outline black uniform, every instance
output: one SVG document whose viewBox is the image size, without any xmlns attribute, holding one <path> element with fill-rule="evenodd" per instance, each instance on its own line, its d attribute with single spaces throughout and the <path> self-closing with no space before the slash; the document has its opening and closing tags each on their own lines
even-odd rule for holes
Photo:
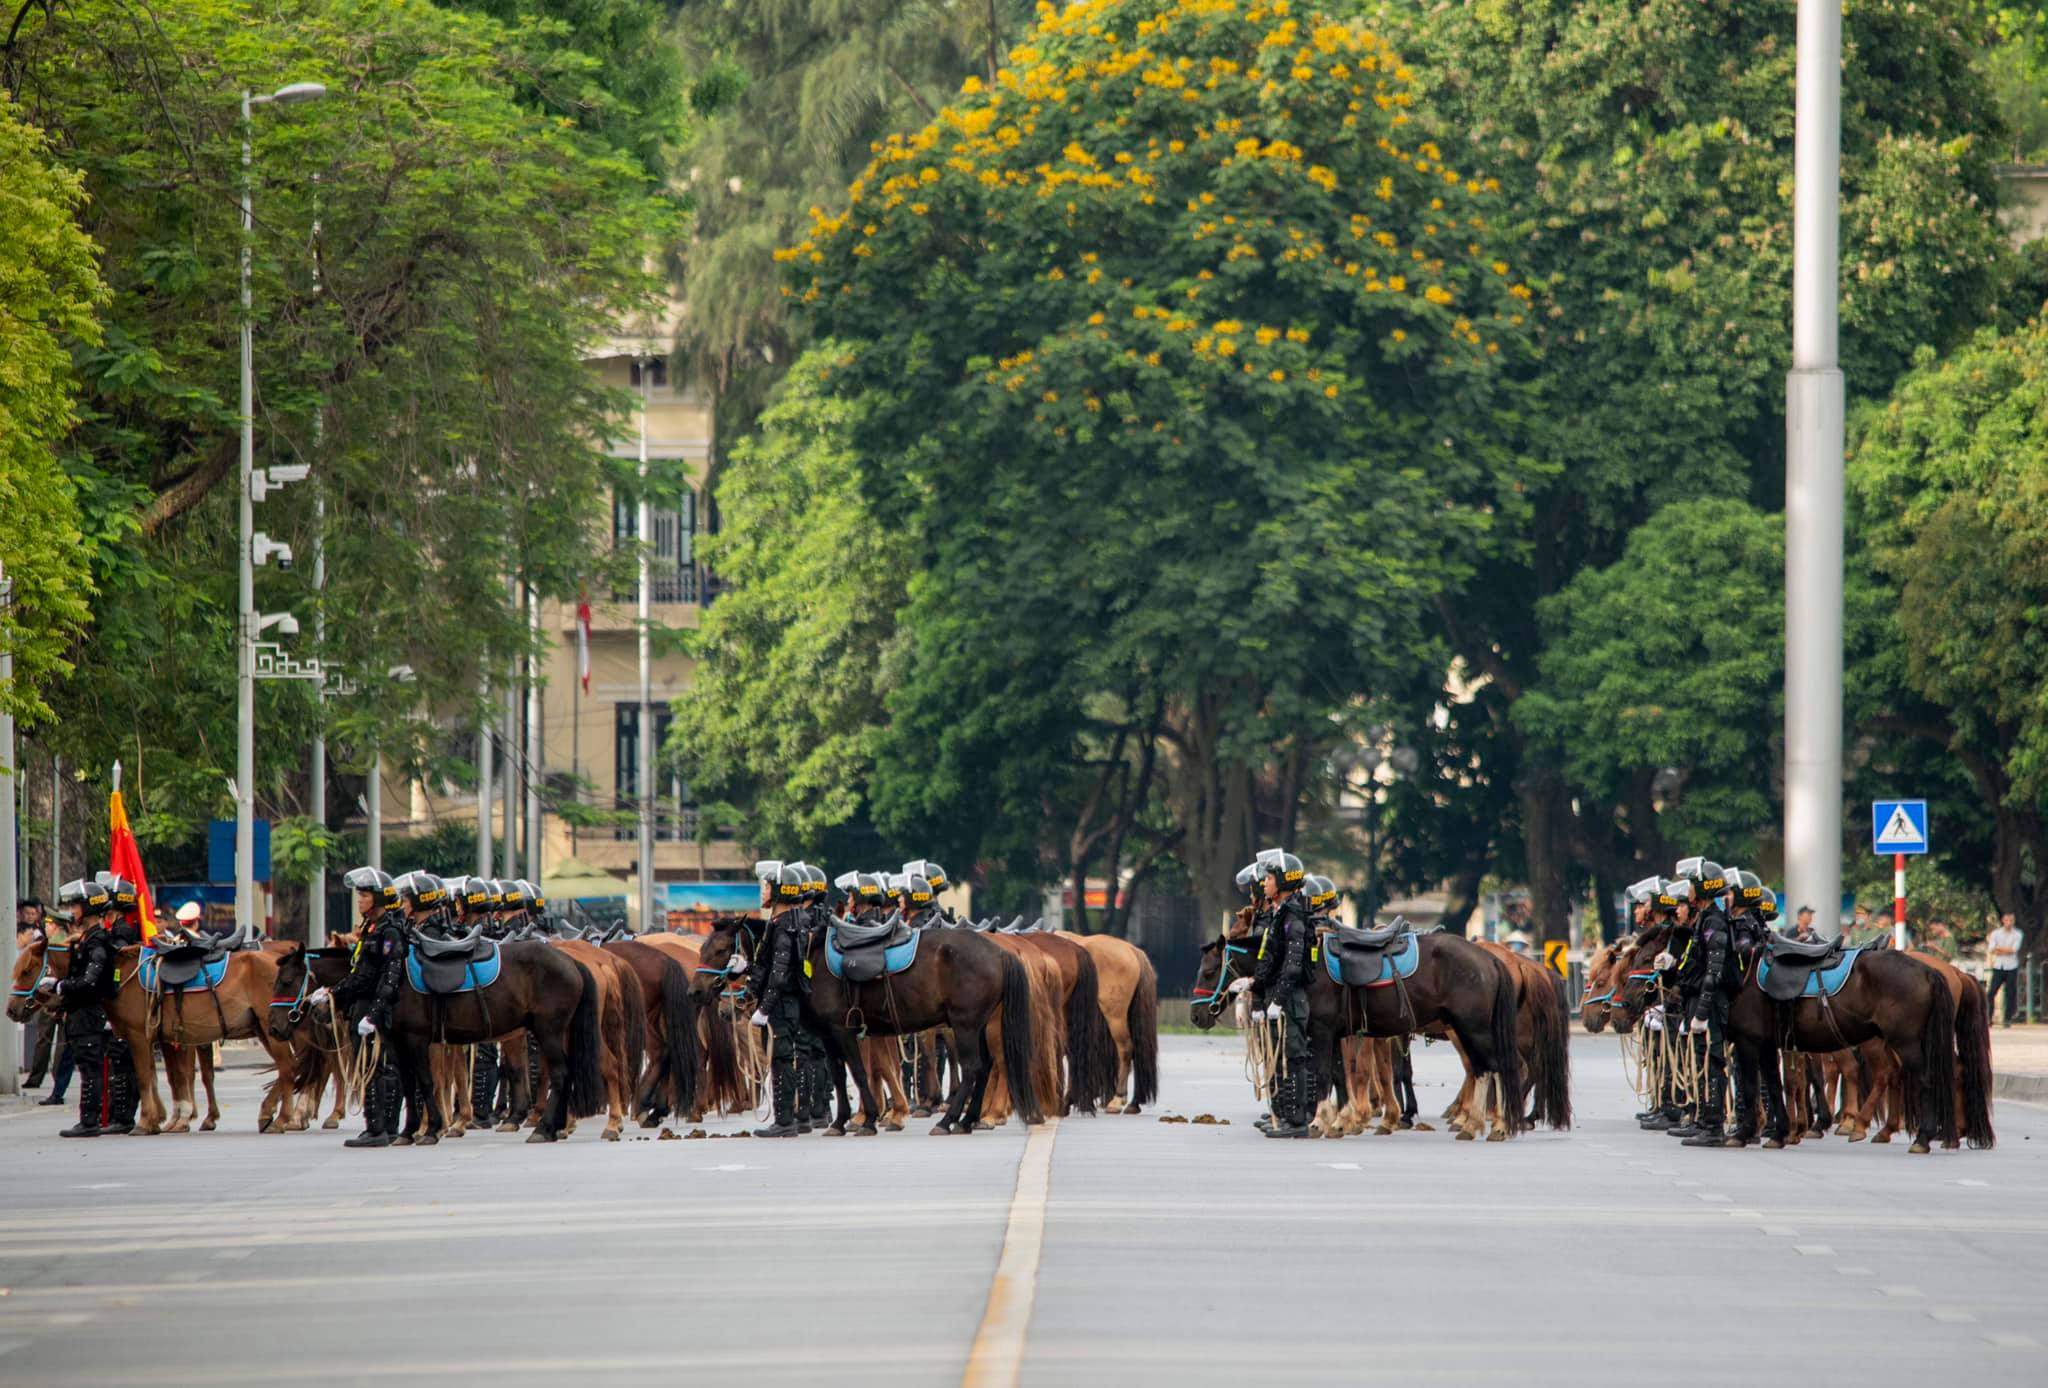
<svg viewBox="0 0 2048 1388">
<path fill-rule="evenodd" d="M 805 1022 L 800 1007 L 797 1022 L 798 1047 L 797 1114 L 799 1126 L 821 1126 L 826 1122 L 832 1085 L 823 1038 Z M 804 926 L 797 936 L 795 945 L 798 955 L 795 965 L 800 997 L 809 994 L 809 978 L 805 971 L 812 946 L 835 919 L 829 906 L 821 902 L 806 909 Z"/>
<path fill-rule="evenodd" d="M 128 1042 L 110 1028 L 107 1033 L 106 1055 L 108 1126 L 122 1132 L 132 1130 L 139 1105 L 139 1079 L 136 1073 L 133 1054 Z M 132 916 L 114 917 L 110 915 L 106 931 L 117 950 L 139 946 L 143 943 L 140 921 Z"/>
<path fill-rule="evenodd" d="M 1685 1002 L 1683 1021 L 1687 1041 L 1703 1059 L 1707 1090 L 1698 1100 L 1693 1127 L 1694 1132 L 1718 1133 L 1724 1123 L 1727 1080 L 1725 1053 L 1732 930 L 1729 921 L 1718 905 L 1710 904 L 1693 919 L 1693 938 L 1679 967 L 1680 994 Z M 1704 1022 L 1706 1029 L 1703 1037 L 1694 1032 L 1692 1024 Z"/>
<path fill-rule="evenodd" d="M 1314 1081 L 1308 1033 L 1308 1005 L 1304 983 L 1311 933 L 1306 905 L 1298 894 L 1290 894 L 1254 919 L 1253 933 L 1256 938 L 1251 996 L 1255 1010 L 1277 1003 L 1282 1013 L 1282 1051 L 1288 1074 L 1276 1086 L 1274 1097 L 1275 1127 L 1299 1128 L 1307 1124 Z"/>
<path fill-rule="evenodd" d="M 71 944 L 69 969 L 57 992 L 57 1005 L 65 1014 L 65 1037 L 74 1057 L 80 1088 L 79 1124 L 64 1133 L 70 1136 L 95 1136 L 112 1121 L 107 1089 L 111 1062 L 107 1043 L 112 1033 L 105 1008 L 119 992 L 118 947 L 106 929 L 89 927 Z"/>
<path fill-rule="evenodd" d="M 334 1006 L 347 1018 L 351 1031 L 365 1016 L 386 1036 L 365 1092 L 365 1137 L 390 1139 L 397 1136 L 400 1107 L 403 1097 L 402 1081 L 389 1034 L 403 981 L 408 935 L 401 917 L 388 910 L 364 925 L 362 936 L 351 955 L 351 972 L 331 989 Z"/>
<path fill-rule="evenodd" d="M 804 984 L 802 973 L 807 933 L 807 911 L 791 910 L 769 922 L 761 957 L 753 961 L 748 978 L 761 1012 L 767 1016 L 772 1039 L 771 1076 L 774 1112 L 774 1127 L 758 1131 L 765 1134 L 796 1130 L 798 1056 L 802 1045 L 801 1001 Z"/>
</svg>

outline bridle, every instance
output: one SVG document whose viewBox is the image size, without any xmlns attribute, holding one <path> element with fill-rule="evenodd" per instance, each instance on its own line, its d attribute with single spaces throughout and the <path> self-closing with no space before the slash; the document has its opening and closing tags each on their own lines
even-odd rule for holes
<svg viewBox="0 0 2048 1388">
<path fill-rule="evenodd" d="M 1213 989 L 1203 989 L 1198 986 L 1192 989 L 1191 1005 L 1207 1007 L 1212 1015 L 1220 1015 L 1229 998 L 1228 984 L 1233 981 L 1233 977 L 1230 956 L 1234 954 L 1249 954 L 1251 949 L 1247 945 L 1234 944 L 1227 940 L 1221 941 L 1222 957 L 1216 985 Z"/>
<path fill-rule="evenodd" d="M 732 921 L 733 933 L 736 938 L 744 934 L 749 958 L 756 949 L 756 923 L 742 916 Z M 700 965 L 694 971 L 699 974 L 708 974 L 728 981 L 732 976 L 731 955 L 723 967 L 713 968 Z M 729 987 L 721 989 L 720 998 L 734 998 L 744 995 L 745 987 Z"/>
<path fill-rule="evenodd" d="M 42 949 L 38 964 L 38 976 L 28 988 L 12 987 L 10 991 L 10 998 L 32 998 L 39 993 L 43 984 L 53 978 L 50 966 L 50 955 L 60 953 L 68 955 L 72 948 L 71 943 L 52 944 L 45 935 L 39 935 Z"/>
</svg>

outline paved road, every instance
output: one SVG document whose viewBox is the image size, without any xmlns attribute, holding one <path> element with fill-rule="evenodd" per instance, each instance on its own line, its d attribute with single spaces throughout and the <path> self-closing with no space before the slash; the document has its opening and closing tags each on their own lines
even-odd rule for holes
<svg viewBox="0 0 2048 1388">
<path fill-rule="evenodd" d="M 1998 1151 L 1932 1155 L 1832 1142 L 1777 1154 L 1691 1151 L 1634 1127 L 1611 1040 L 1575 1043 L 1580 1128 L 1499 1145 L 1453 1143 L 1444 1133 L 1283 1144 L 1258 1139 L 1238 1057 L 1224 1039 L 1171 1037 L 1164 1044 L 1168 1111 L 1226 1117 L 1231 1126 L 1161 1124 L 1152 1117 L 1067 1120 L 1028 1147 L 1020 1129 L 971 1137 L 597 1143 L 588 1131 L 554 1148 L 487 1133 L 427 1149 L 351 1153 L 332 1134 L 254 1135 L 254 1076 L 232 1075 L 228 1132 L 60 1143 L 51 1109 L 0 1121 L 0 1384 L 544 1381 L 958 1384 L 977 1344 L 992 1383 L 1020 1344 L 1026 1384 L 1326 1381 L 1571 1384 L 1593 1381 L 2038 1384 L 2048 1379 L 2039 1290 L 2048 1274 L 2048 1110 L 2003 1104 Z M 1447 1100 L 1455 1060 L 1438 1047 L 1417 1066 L 1426 1110 Z M 1677 1348 L 1714 1326 L 1724 1350 Z M 1041 1205 L 1033 1176 L 1051 1157 Z"/>
</svg>

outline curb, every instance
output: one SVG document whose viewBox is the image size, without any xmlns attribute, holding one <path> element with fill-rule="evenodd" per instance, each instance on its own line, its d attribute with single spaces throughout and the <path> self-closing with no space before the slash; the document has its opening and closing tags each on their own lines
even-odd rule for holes
<svg viewBox="0 0 2048 1388">
<path fill-rule="evenodd" d="M 2048 1075 L 1994 1072 L 1993 1096 L 1997 1098 L 2033 1103 L 2048 1103 Z"/>
</svg>

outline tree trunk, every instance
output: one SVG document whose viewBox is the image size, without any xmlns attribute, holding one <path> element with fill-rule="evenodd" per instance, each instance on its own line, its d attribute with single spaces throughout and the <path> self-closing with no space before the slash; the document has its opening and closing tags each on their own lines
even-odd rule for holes
<svg viewBox="0 0 2048 1388">
<path fill-rule="evenodd" d="M 1561 777 L 1549 770 L 1529 769 L 1516 787 L 1524 833 L 1527 883 L 1531 896 L 1531 919 L 1543 941 L 1569 941 L 1567 818 L 1570 811 Z"/>
</svg>

